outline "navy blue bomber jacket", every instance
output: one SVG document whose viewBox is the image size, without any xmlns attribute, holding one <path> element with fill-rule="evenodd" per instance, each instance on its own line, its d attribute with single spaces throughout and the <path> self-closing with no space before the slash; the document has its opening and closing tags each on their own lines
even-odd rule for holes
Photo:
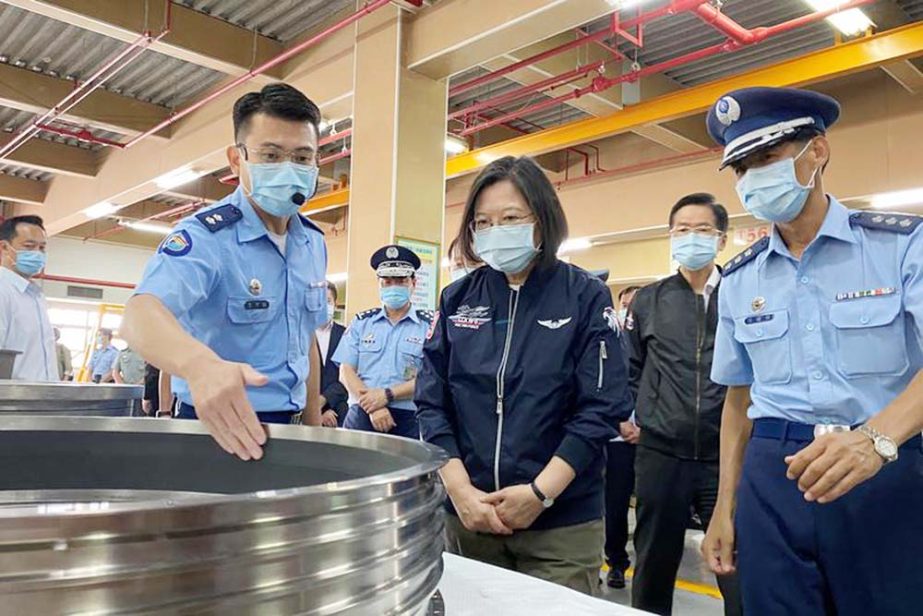
<svg viewBox="0 0 923 616">
<path fill-rule="evenodd" d="M 547 268 L 534 270 L 520 290 L 511 289 L 504 274 L 483 266 L 445 289 L 424 352 L 423 366 L 417 378 L 415 400 L 422 438 L 462 460 L 475 487 L 488 493 L 513 485 L 530 483 L 556 454 L 576 470 L 576 478 L 550 509 L 542 513 L 531 528 L 536 530 L 573 525 L 600 519 L 603 513 L 604 444 L 616 435 L 618 424 L 629 417 L 633 407 L 610 293 L 600 280 L 580 268 L 559 261 Z"/>
</svg>

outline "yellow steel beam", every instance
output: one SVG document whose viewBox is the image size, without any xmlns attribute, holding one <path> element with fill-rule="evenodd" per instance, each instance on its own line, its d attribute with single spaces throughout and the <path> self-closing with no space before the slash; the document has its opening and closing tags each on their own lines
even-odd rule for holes
<svg viewBox="0 0 923 616">
<path fill-rule="evenodd" d="M 843 76 L 923 54 L 923 23 L 916 23 L 904 27 L 818 51 L 804 56 L 715 82 L 689 88 L 629 107 L 607 116 L 582 120 L 520 137 L 475 150 L 449 159 L 446 164 L 446 177 L 451 178 L 473 172 L 499 158 L 510 155 L 516 156 L 540 154 L 634 130 L 647 125 L 673 120 L 705 111 L 724 93 L 739 88 L 757 86 L 798 86 Z"/>
<path fill-rule="evenodd" d="M 330 192 L 313 198 L 306 203 L 300 210 L 301 213 L 306 214 L 339 206 L 344 206 L 349 204 L 350 190 L 348 188 Z"/>
</svg>

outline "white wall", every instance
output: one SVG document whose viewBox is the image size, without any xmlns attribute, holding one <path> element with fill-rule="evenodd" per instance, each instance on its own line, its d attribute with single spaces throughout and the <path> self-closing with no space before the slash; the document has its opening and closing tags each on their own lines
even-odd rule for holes
<svg viewBox="0 0 923 616">
<path fill-rule="evenodd" d="M 154 252 L 152 249 L 126 246 L 100 241 L 84 241 L 79 239 L 57 236 L 49 237 L 47 274 L 54 276 L 63 276 L 95 280 L 134 284 L 139 282 L 147 262 Z M 131 295 L 132 290 L 80 283 L 70 283 L 104 290 L 102 302 L 111 303 L 124 303 Z M 47 298 L 65 298 L 67 283 L 54 282 L 45 280 L 43 285 Z"/>
</svg>

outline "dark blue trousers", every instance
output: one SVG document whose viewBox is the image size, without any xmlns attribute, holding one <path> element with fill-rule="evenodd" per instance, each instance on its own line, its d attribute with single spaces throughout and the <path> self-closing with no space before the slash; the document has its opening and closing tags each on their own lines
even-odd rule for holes
<svg viewBox="0 0 923 616">
<path fill-rule="evenodd" d="M 630 500 L 634 490 L 635 474 L 634 470 L 636 445 L 624 442 L 609 442 L 606 447 L 607 459 L 605 483 L 605 559 L 610 567 L 624 572 L 631 564 L 626 548 L 629 533 L 628 518 Z"/>
<path fill-rule="evenodd" d="M 420 436 L 419 428 L 414 411 L 388 408 L 396 425 L 388 434 L 418 440 Z M 367 413 L 357 405 L 352 405 L 349 409 L 343 424 L 344 428 L 369 432 L 376 432 Z"/>
<path fill-rule="evenodd" d="M 295 413 L 291 412 L 259 412 L 258 416 L 260 423 L 285 424 L 290 424 Z M 184 403 L 180 403 L 176 416 L 179 419 L 198 419 L 194 407 Z"/>
<path fill-rule="evenodd" d="M 887 465 L 876 475 L 833 503 L 822 505 L 805 501 L 795 482 L 787 479 L 784 458 L 806 447 L 809 440 L 766 438 L 754 435 L 747 448 L 736 510 L 737 558 L 745 614 L 759 615 L 918 616 L 923 612 L 920 601 L 923 590 L 923 452 L 919 435 L 900 448 L 898 461 Z"/>
</svg>

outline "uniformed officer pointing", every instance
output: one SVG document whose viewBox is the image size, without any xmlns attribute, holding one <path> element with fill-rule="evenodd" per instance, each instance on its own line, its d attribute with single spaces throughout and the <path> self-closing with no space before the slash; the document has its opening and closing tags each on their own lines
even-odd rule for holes
<svg viewBox="0 0 923 616">
<path fill-rule="evenodd" d="M 722 166 L 731 166 L 738 177 L 736 190 L 747 212 L 774 225 L 771 233 L 728 263 L 720 291 L 712 380 L 729 387 L 722 418 L 719 498 L 702 549 L 712 569 L 721 574 L 739 567 L 744 614 L 867 616 L 873 614 L 908 616 L 920 613 L 919 593 L 923 585 L 923 453 L 920 433 L 923 428 L 923 234 L 920 217 L 877 211 L 850 211 L 824 191 L 824 171 L 832 155 L 826 131 L 839 117 L 839 104 L 828 96 L 794 89 L 753 88 L 732 92 L 718 100 L 708 117 L 709 132 L 725 149 Z"/>
<path fill-rule="evenodd" d="M 125 339 L 148 361 L 174 376 L 173 389 L 180 402 L 179 417 L 200 419 L 222 447 L 244 459 L 260 458 L 266 437 L 260 422 L 319 424 L 319 361 L 313 331 L 326 320 L 326 250 L 321 230 L 298 213 L 299 206 L 314 194 L 318 173 L 316 158 L 320 113 L 315 104 L 289 85 L 273 84 L 239 99 L 234 106 L 234 144 L 226 150 L 231 169 L 240 179 L 240 187 L 226 199 L 180 222 L 151 259 L 134 295 L 127 304 L 122 330 Z"/>
<path fill-rule="evenodd" d="M 420 437 L 415 413 L 416 408 L 412 400 L 417 376 L 422 360 L 422 348 L 433 317 L 432 313 L 413 309 L 411 298 L 416 284 L 415 273 L 421 264 L 419 257 L 411 250 L 391 244 L 375 252 L 371 259 L 371 265 L 378 275 L 382 306 L 357 315 L 344 335 L 333 358 L 341 367 L 341 380 L 348 388 L 350 408 L 344 423 L 345 428 L 383 432 L 416 439 Z"/>
</svg>

